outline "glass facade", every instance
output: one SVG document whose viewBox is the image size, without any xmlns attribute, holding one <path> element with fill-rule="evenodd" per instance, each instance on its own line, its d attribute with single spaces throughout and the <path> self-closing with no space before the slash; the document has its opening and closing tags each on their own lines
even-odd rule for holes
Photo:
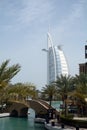
<svg viewBox="0 0 87 130">
<path fill-rule="evenodd" d="M 48 84 L 49 84 L 57 79 L 56 78 L 56 77 L 62 75 L 60 74 L 64 75 L 68 75 L 68 67 L 66 59 L 64 54 L 61 48 L 61 46 L 54 46 L 51 39 L 49 38 L 51 38 L 49 34 L 48 35 L 48 60 L 47 58 L 48 64 L 47 68 L 48 72 Z"/>
</svg>

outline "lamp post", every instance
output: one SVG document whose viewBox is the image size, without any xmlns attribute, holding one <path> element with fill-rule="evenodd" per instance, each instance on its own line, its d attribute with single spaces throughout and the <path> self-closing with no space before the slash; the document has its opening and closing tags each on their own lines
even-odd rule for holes
<svg viewBox="0 0 87 130">
<path fill-rule="evenodd" d="M 87 59 L 87 45 L 85 45 L 85 59 Z M 85 60 L 85 74 L 87 74 L 87 62 Z M 86 40 L 86 42 L 87 42 L 87 41 Z"/>
<path fill-rule="evenodd" d="M 87 45 L 85 45 L 85 60 L 87 57 Z"/>
<path fill-rule="evenodd" d="M 87 98 L 85 98 L 86 106 L 86 117 L 87 115 Z"/>
</svg>

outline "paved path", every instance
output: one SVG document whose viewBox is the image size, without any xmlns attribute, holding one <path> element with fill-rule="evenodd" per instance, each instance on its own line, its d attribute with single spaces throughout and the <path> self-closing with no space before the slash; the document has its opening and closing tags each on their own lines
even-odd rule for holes
<svg viewBox="0 0 87 130">
<path fill-rule="evenodd" d="M 66 126 L 66 124 L 63 130 L 76 130 L 76 128 L 71 126 Z M 87 130 L 87 128 L 79 128 L 79 130 Z"/>
<path fill-rule="evenodd" d="M 55 120 L 50 120 L 50 122 L 47 126 L 48 128 L 49 126 L 48 130 L 61 130 L 59 129 L 64 130 L 76 130 L 76 128 L 72 126 L 64 125 L 64 128 L 61 128 L 61 124 L 57 124 L 54 126 L 50 125 L 53 124 L 51 122 Z M 87 130 L 87 128 L 79 128 L 79 130 Z M 44 125 L 46 126 L 46 124 Z"/>
<path fill-rule="evenodd" d="M 51 123 L 48 123 L 48 125 L 45 121 L 45 128 L 48 130 L 76 130 L 76 128 L 74 127 L 65 125 L 64 128 L 63 127 L 62 129 L 60 124 L 53 126 L 52 127 Z M 79 130 L 87 130 L 87 128 L 79 128 Z"/>
<path fill-rule="evenodd" d="M 10 115 L 10 113 L 0 113 L 0 118 L 3 117 L 9 117 Z"/>
</svg>

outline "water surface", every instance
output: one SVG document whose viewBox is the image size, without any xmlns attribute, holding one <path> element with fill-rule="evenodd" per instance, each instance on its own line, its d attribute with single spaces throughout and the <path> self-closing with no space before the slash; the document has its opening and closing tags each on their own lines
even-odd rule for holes
<svg viewBox="0 0 87 130">
<path fill-rule="evenodd" d="M 45 130 L 44 125 L 45 124 L 34 123 L 34 112 L 31 108 L 30 112 L 32 113 L 27 117 L 29 118 L 16 118 L 10 117 L 0 118 L 0 130 Z"/>
<path fill-rule="evenodd" d="M 0 118 L 0 130 L 47 130 L 44 128 L 44 124 L 34 123 L 34 120 L 35 114 L 34 110 L 30 109 L 30 111 L 29 109 L 30 113 L 28 117 L 29 118 L 14 118 L 10 117 Z M 60 102 L 52 102 L 52 105 L 57 109 L 59 109 L 59 106 Z"/>
</svg>

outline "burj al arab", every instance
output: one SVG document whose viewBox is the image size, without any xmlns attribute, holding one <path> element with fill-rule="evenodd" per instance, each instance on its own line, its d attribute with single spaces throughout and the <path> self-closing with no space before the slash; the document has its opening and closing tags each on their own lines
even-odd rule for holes
<svg viewBox="0 0 87 130">
<path fill-rule="evenodd" d="M 66 75 L 67 77 L 69 73 L 68 70 L 68 66 L 66 58 L 63 51 L 61 47 L 61 45 L 55 46 L 54 47 L 53 43 L 50 33 L 48 33 L 47 36 L 47 49 L 44 49 L 42 50 L 47 52 L 47 84 L 50 84 L 54 81 L 56 81 L 57 76 L 63 75 L 64 77 Z"/>
</svg>

